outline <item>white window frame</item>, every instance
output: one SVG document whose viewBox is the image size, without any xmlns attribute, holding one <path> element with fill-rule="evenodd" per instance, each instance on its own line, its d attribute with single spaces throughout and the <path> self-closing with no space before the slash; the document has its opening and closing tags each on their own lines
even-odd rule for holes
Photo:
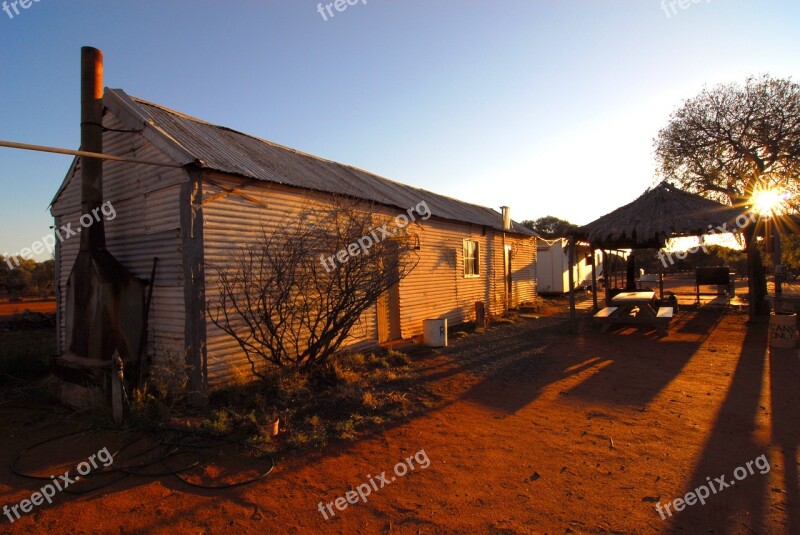
<svg viewBox="0 0 800 535">
<path fill-rule="evenodd" d="M 468 239 L 464 239 L 462 246 L 462 265 L 464 278 L 475 278 L 480 277 L 480 243 L 478 240 Z M 474 255 L 468 250 L 468 244 L 474 244 Z"/>
</svg>

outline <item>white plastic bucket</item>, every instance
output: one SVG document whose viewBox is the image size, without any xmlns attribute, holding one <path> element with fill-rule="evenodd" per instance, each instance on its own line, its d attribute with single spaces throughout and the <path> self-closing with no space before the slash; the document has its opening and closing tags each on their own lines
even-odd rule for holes
<svg viewBox="0 0 800 535">
<path fill-rule="evenodd" d="M 795 348 L 797 340 L 797 332 L 796 313 L 786 314 L 772 312 L 769 325 L 769 346 L 779 348 Z"/>
<path fill-rule="evenodd" d="M 428 346 L 435 347 L 447 347 L 447 319 L 427 319 L 423 321 L 423 343 Z"/>
</svg>

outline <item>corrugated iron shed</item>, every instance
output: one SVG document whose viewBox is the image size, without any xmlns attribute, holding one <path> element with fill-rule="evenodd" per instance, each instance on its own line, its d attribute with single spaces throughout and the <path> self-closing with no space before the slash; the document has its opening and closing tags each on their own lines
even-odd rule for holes
<svg viewBox="0 0 800 535">
<path fill-rule="evenodd" d="M 120 89 L 106 89 L 106 104 L 114 112 L 134 117 L 144 129 L 143 133 L 152 141 L 160 137 L 159 146 L 170 145 L 170 155 L 183 164 L 197 163 L 204 169 L 302 188 L 358 198 L 398 208 L 402 212 L 424 200 L 434 216 L 445 219 L 502 229 L 502 218 L 499 212 L 490 208 L 464 202 L 442 195 L 396 182 L 358 168 L 317 157 L 224 127 L 215 125 L 128 95 Z M 512 224 L 512 232 L 528 236 L 535 235 L 517 222 Z"/>
</svg>

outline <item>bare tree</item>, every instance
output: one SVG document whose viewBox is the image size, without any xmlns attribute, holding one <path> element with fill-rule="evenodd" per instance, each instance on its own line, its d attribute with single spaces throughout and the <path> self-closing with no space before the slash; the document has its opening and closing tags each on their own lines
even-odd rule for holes
<svg viewBox="0 0 800 535">
<path fill-rule="evenodd" d="M 235 339 L 246 355 L 255 376 L 265 379 L 272 368 L 305 369 L 323 362 L 340 347 L 378 297 L 410 273 L 418 262 L 410 227 L 387 216 L 376 215 L 372 206 L 335 199 L 332 206 L 307 209 L 299 215 L 287 217 L 276 228 L 263 230 L 259 242 L 244 248 L 225 266 L 209 266 L 217 277 L 218 296 L 208 301 L 207 310 L 213 323 Z"/>
<path fill-rule="evenodd" d="M 664 175 L 684 188 L 744 209 L 750 208 L 753 191 L 778 188 L 791 194 L 788 205 L 796 210 L 800 183 L 800 85 L 791 81 L 764 77 L 749 78 L 744 85 L 723 85 L 703 91 L 672 114 L 669 125 L 660 132 L 655 142 L 656 152 Z M 751 314 L 767 314 L 765 273 L 757 247 L 757 227 L 752 225 L 743 229 L 748 256 L 748 272 Z"/>
</svg>

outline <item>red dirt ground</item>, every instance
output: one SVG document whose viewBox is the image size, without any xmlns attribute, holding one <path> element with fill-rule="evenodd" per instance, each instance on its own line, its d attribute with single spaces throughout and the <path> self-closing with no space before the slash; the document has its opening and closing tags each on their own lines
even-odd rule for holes
<svg viewBox="0 0 800 535">
<path fill-rule="evenodd" d="M 15 314 L 26 311 L 42 313 L 56 313 L 56 301 L 51 299 L 52 300 L 47 300 L 25 301 L 17 303 L 13 303 L 6 301 L 0 302 L 0 320 L 9 318 Z"/>
<path fill-rule="evenodd" d="M 428 357 L 414 356 L 417 378 L 441 398 L 422 415 L 359 440 L 284 458 L 265 481 L 223 492 L 193 489 L 173 478 L 129 478 L 105 490 L 79 497 L 62 494 L 12 525 L 3 517 L 0 529 L 18 533 L 484 533 L 500 534 L 627 533 L 800 534 L 800 450 L 800 362 L 796 350 L 766 350 L 767 325 L 746 323 L 746 316 L 712 311 L 679 312 L 666 338 L 629 328 L 605 333 L 582 327 L 576 336 L 544 319 L 525 319 L 464 338 Z M 82 419 L 0 405 L 0 419 L 3 423 L 0 464 L 7 466 L 17 451 L 39 440 L 65 432 Z M 423 448 L 431 464 L 394 481 L 326 521 L 318 510 L 319 501 L 330 502 L 385 470 L 390 477 L 394 465 Z M 771 469 L 764 475 L 759 470 L 709 498 L 663 520 L 654 509 L 723 474 L 730 483 L 735 469 L 765 454 Z M 0 504 L 17 504 L 39 486 L 5 472 L 0 479 Z M 81 446 L 86 453 L 111 445 L 97 435 Z"/>
</svg>

